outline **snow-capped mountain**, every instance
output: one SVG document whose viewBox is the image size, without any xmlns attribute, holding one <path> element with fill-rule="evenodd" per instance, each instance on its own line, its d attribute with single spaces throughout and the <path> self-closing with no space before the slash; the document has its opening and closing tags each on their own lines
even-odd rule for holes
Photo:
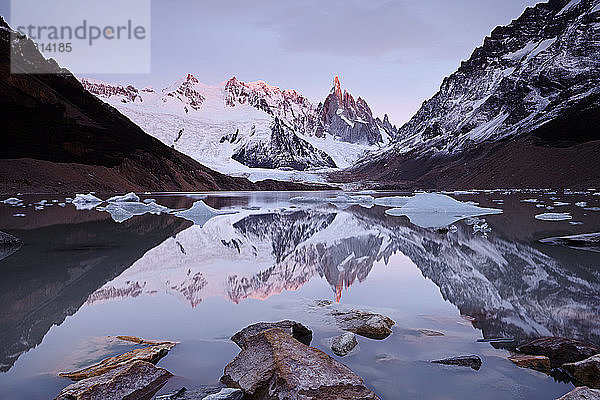
<svg viewBox="0 0 600 400">
<path fill-rule="evenodd" d="M 157 91 L 150 87 L 141 89 L 82 78 L 81 82 L 87 90 L 116 107 L 144 130 L 172 147 L 221 172 L 251 177 L 263 176 L 293 178 L 298 174 L 287 170 L 303 171 L 347 167 L 367 152 L 378 148 L 397 132 L 385 115 L 383 121 L 374 117 L 367 103 L 360 98 L 356 101 L 346 90 L 342 96 L 339 78 L 335 78 L 333 91 L 324 102 L 316 106 L 304 96 L 293 90 L 284 90 L 261 81 L 246 83 L 234 77 L 217 86 L 205 85 L 190 74 L 163 90 Z"/>
<path fill-rule="evenodd" d="M 456 72 L 443 80 L 439 92 L 426 102 L 411 120 L 399 129 L 393 148 L 365 159 L 361 164 L 369 164 L 376 160 L 370 171 L 385 170 L 387 180 L 411 180 L 424 175 L 439 166 L 431 180 L 438 181 L 451 172 L 459 172 L 449 180 L 456 183 L 458 174 L 465 176 L 476 170 L 489 175 L 489 179 L 523 175 L 523 170 L 530 170 L 531 179 L 521 182 L 515 179 L 507 183 L 512 186 L 547 184 L 539 179 L 556 168 L 556 164 L 544 169 L 548 162 L 574 166 L 578 175 L 588 169 L 583 161 L 594 153 L 586 147 L 568 152 L 565 145 L 576 145 L 598 139 L 600 116 L 600 0 L 550 0 L 525 10 L 521 16 L 506 26 L 497 27 L 459 68 Z M 510 149 L 506 146 L 533 135 L 537 140 L 519 144 Z M 564 185 L 560 176 L 553 176 L 553 185 Z M 515 172 L 500 168 L 501 161 L 509 168 L 516 165 Z M 419 157 L 434 157 L 434 160 L 415 162 Z M 478 156 L 482 161 L 476 165 L 471 161 Z M 545 146 L 552 149 L 540 149 L 542 140 Z M 447 171 L 441 171 L 444 163 Z M 404 174 L 397 171 L 410 171 Z"/>
<path fill-rule="evenodd" d="M 337 75 L 334 80 L 334 86 L 324 103 L 318 105 L 319 124 L 316 131 L 316 136 L 323 136 L 328 132 L 334 135 L 338 139 L 345 142 L 366 144 L 371 145 L 384 142 L 389 142 L 390 135 L 395 135 L 397 131 L 389 122 L 387 113 L 384 118 L 385 124 L 381 121 L 374 118 L 368 104 L 360 97 L 356 100 L 346 90 L 342 93 L 340 82 Z"/>
<path fill-rule="evenodd" d="M 507 26 L 496 28 L 484 42 L 483 46 L 476 49 L 469 60 L 463 63 L 457 72 L 445 79 L 438 93 L 426 102 L 413 118 L 401 128 L 398 134 L 400 139 L 399 148 L 409 150 L 421 145 L 451 152 L 487 141 L 496 141 L 505 137 L 530 132 L 546 123 L 563 115 L 576 105 L 586 102 L 595 103 L 600 90 L 600 27 L 600 0 L 557 0 L 539 4 L 526 10 L 522 16 Z"/>
</svg>

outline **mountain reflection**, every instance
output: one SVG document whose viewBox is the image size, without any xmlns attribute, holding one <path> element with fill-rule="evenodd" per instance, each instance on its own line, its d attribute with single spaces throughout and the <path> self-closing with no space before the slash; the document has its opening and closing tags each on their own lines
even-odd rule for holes
<svg viewBox="0 0 600 400">
<path fill-rule="evenodd" d="M 391 255 L 403 254 L 410 258 L 425 276 L 438 286 L 443 297 L 458 307 L 461 313 L 476 317 L 475 326 L 482 330 L 484 337 L 513 337 L 518 340 L 547 335 L 571 337 L 600 343 L 600 278 L 597 270 L 579 261 L 574 250 L 541 250 L 529 241 L 515 238 L 514 220 L 507 218 L 490 218 L 491 233 L 483 235 L 464 222 L 456 223 L 457 230 L 446 233 L 414 226 L 404 218 L 386 216 L 382 207 L 364 208 L 356 206 L 345 209 L 324 205 L 289 209 L 272 211 L 242 210 L 238 214 L 217 215 L 201 227 L 168 215 L 143 215 L 117 225 L 104 214 L 85 214 L 94 217 L 87 220 L 69 219 L 69 223 L 40 221 L 39 225 L 9 232 L 24 241 L 23 248 L 0 262 L 3 279 L 0 284 L 0 371 L 7 371 L 22 353 L 38 345 L 51 327 L 60 324 L 82 306 L 159 293 L 169 293 L 194 308 L 210 297 L 221 297 L 235 303 L 248 299 L 266 299 L 287 290 L 296 290 L 312 279 L 323 279 L 331 287 L 333 299 L 340 301 L 344 289 L 367 279 L 376 261 L 388 264 Z"/>
<path fill-rule="evenodd" d="M 600 288 L 598 275 L 572 262 L 568 257 L 551 257 L 523 241 L 505 239 L 495 228 L 490 235 L 474 234 L 472 227 L 464 223 L 457 224 L 457 231 L 446 234 L 435 230 L 419 228 L 402 219 L 386 216 L 381 208 L 365 209 L 358 207 L 342 210 L 330 207 L 319 210 L 290 210 L 265 213 L 226 215 L 214 218 L 202 228 L 195 226 L 188 228 L 150 251 L 119 277 L 95 292 L 87 302 L 91 304 L 146 293 L 168 292 L 194 307 L 208 297 L 221 296 L 237 304 L 247 298 L 266 299 L 285 290 L 296 290 L 315 277 L 324 278 L 330 286 L 336 301 L 340 301 L 343 289 L 366 279 L 377 260 L 387 263 L 392 254 L 401 253 L 409 257 L 423 273 L 439 287 L 444 298 L 456 305 L 462 313 L 477 317 L 476 327 L 481 328 L 485 337 L 513 337 L 519 339 L 549 335 L 572 337 L 598 342 L 600 338 L 600 304 L 597 299 Z"/>
</svg>

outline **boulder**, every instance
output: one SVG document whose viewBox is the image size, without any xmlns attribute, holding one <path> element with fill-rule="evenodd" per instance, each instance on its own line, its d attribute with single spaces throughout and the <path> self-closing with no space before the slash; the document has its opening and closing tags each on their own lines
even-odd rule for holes
<svg viewBox="0 0 600 400">
<path fill-rule="evenodd" d="M 573 363 L 569 363 L 563 364 L 562 368 L 566 370 L 576 381 L 590 387 L 600 389 L 600 354 L 599 354 L 581 361 Z"/>
<path fill-rule="evenodd" d="M 339 356 L 345 356 L 357 346 L 358 342 L 354 333 L 350 332 L 347 332 L 343 334 L 332 339 L 331 348 L 334 353 Z"/>
<path fill-rule="evenodd" d="M 553 368 L 559 367 L 565 363 L 571 363 L 583 360 L 587 358 L 600 353 L 600 348 L 592 344 L 578 340 L 555 337 L 543 337 L 516 348 L 519 352 L 530 355 L 543 355 L 549 357 Z"/>
<path fill-rule="evenodd" d="M 551 369 L 551 363 L 549 358 L 545 356 L 514 354 L 507 358 L 511 361 L 516 365 L 522 368 L 527 368 L 535 370 L 542 372 L 549 372 Z"/>
<path fill-rule="evenodd" d="M 454 357 L 438 360 L 430 361 L 433 363 L 447 365 L 460 366 L 469 367 L 475 370 L 479 370 L 481 368 L 482 362 L 479 356 L 475 355 L 468 355 L 466 356 L 462 356 Z"/>
<path fill-rule="evenodd" d="M 339 328 L 368 338 L 380 340 L 387 338 L 392 332 L 391 328 L 396 323 L 388 317 L 383 315 L 374 313 L 357 310 L 341 311 L 335 309 L 332 313 Z"/>
<path fill-rule="evenodd" d="M 109 371 L 101 375 L 88 378 L 68 386 L 57 396 L 56 400 L 93 400 L 150 399 L 168 380 L 173 375 L 165 369 L 159 368 L 150 363 L 145 361 L 137 360 Z"/>
<path fill-rule="evenodd" d="M 308 346 L 312 340 L 312 331 L 303 325 L 297 322 L 289 320 L 283 320 L 285 321 L 273 322 L 260 322 L 249 326 L 241 330 L 231 337 L 231 340 L 238 345 L 241 349 L 245 349 L 247 340 L 251 337 L 266 330 L 274 328 L 278 328 L 283 330 L 297 340 Z"/>
<path fill-rule="evenodd" d="M 380 398 L 363 385 L 363 381 L 346 366 L 338 362 L 320 350 L 304 345 L 279 328 L 273 328 L 249 337 L 245 342 L 245 347 L 235 359 L 226 366 L 221 381 L 229 387 L 242 389 L 246 397 L 252 400 L 277 400 L 281 399 L 292 400 L 370 400 Z"/>
<path fill-rule="evenodd" d="M 59 373 L 59 376 L 69 378 L 73 380 L 79 380 L 101 375 L 120 367 L 135 361 L 140 360 L 152 363 L 155 363 L 168 354 L 168 351 L 172 349 L 175 345 L 174 343 L 167 343 L 133 350 L 117 356 L 107 358 L 89 367 L 76 371 Z"/>
<path fill-rule="evenodd" d="M 596 390 L 585 387 L 578 387 L 573 390 L 564 396 L 561 397 L 557 400 L 600 400 L 600 390 Z"/>
</svg>

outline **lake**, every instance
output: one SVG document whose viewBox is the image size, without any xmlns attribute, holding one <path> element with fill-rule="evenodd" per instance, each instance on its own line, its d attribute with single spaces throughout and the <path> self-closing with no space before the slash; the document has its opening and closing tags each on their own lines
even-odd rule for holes
<svg viewBox="0 0 600 400">
<path fill-rule="evenodd" d="M 0 203 L 0 230 L 22 240 L 23 246 L 1 252 L 0 269 L 0 399 L 52 399 L 71 382 L 56 373 L 75 369 L 137 347 L 110 337 L 125 335 L 181 342 L 157 364 L 175 374 L 159 395 L 187 386 L 217 384 L 225 366 L 240 350 L 228 338 L 246 326 L 259 321 L 296 320 L 313 329 L 313 345 L 350 367 L 383 399 L 556 399 L 574 387 L 559 377 L 517 367 L 508 358 L 511 346 L 542 336 L 558 336 L 600 343 L 600 252 L 539 242 L 549 237 L 600 232 L 600 191 L 522 190 L 468 191 L 431 195 L 406 193 L 362 192 L 340 197 L 334 192 L 155 193 L 143 195 L 135 206 L 69 202 L 64 195 L 19 196 L 15 204 Z M 375 311 L 394 319 L 393 334 L 381 341 L 358 337 L 359 347 L 344 357 L 337 357 L 329 347 L 329 339 L 342 333 L 318 305 L 318 300 L 330 300 L 335 307 Z M 430 360 L 469 354 L 479 355 L 483 362 L 480 370 L 434 364 Z M 465 210 L 440 212 L 439 205 L 452 204 L 457 199 Z M 508 338 L 514 342 L 498 344 L 477 339 Z M 428 336 L 428 331 L 440 332 L 444 336 Z"/>
</svg>

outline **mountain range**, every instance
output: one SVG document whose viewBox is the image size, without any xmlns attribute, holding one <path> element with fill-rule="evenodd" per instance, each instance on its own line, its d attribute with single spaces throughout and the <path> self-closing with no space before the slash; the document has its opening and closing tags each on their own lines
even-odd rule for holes
<svg viewBox="0 0 600 400">
<path fill-rule="evenodd" d="M 521 16 L 505 26 L 498 26 L 454 73 L 444 79 L 439 89 L 408 122 L 398 128 L 392 125 L 388 116 L 376 117 L 366 101 L 344 90 L 336 76 L 329 94 L 322 101 L 314 102 L 295 90 L 282 89 L 262 81 L 245 82 L 233 77 L 215 86 L 206 85 L 190 73 L 165 88 L 137 87 L 75 77 L 38 53 L 30 40 L 21 40 L 25 62 L 53 65 L 57 75 L 8 74 L 9 29 L 3 20 L 0 35 L 2 59 L 0 89 L 3 127 L 0 178 L 3 193 L 34 187 L 39 191 L 54 191 L 68 186 L 96 190 L 185 190 L 305 188 L 293 182 L 322 183 L 345 187 L 449 189 L 507 187 L 594 187 L 599 183 L 600 141 L 600 0 L 550 0 L 526 9 Z"/>
<path fill-rule="evenodd" d="M 389 143 L 398 130 L 390 124 L 387 114 L 383 119 L 374 117 L 366 101 L 359 97 L 355 100 L 351 94 L 341 88 L 339 78 L 335 77 L 329 96 L 317 105 L 295 90 L 284 90 L 261 81 L 246 83 L 234 77 L 216 86 L 202 84 L 192 73 L 165 88 L 158 90 L 149 87 L 140 89 L 130 85 L 126 86 L 82 78 L 81 83 L 89 91 L 116 108 L 150 134 L 173 148 L 222 173 L 233 175 L 290 178 L 291 171 L 314 171 L 348 167 L 365 154 Z"/>
<path fill-rule="evenodd" d="M 44 58 L 30 39 L 17 35 L 0 16 L 0 116 L 2 131 L 0 138 L 0 192 L 7 193 L 27 192 L 114 191 L 170 191 L 292 189 L 299 189 L 307 187 L 290 183 L 268 181 L 254 184 L 244 178 L 233 178 L 214 171 L 152 137 L 116 110 L 90 94 L 68 70 L 61 68 L 54 60 Z M 13 53 L 21 55 L 13 60 L 16 67 L 25 70 L 54 71 L 50 74 L 11 73 L 11 45 L 19 49 Z"/>
</svg>

